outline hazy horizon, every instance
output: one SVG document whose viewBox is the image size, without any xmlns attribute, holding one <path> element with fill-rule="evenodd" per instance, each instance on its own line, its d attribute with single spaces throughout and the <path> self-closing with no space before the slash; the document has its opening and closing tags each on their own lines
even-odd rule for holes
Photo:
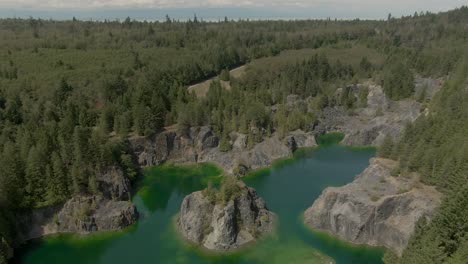
<svg viewBox="0 0 468 264">
<path fill-rule="evenodd" d="M 374 0 L 334 0 L 330 1 L 318 0 L 305 1 L 305 0 L 286 1 L 273 0 L 269 1 L 263 0 L 209 0 L 205 1 L 197 0 L 177 0 L 173 1 L 163 0 L 86 0 L 82 1 L 74 0 L 46 0 L 42 1 L 36 0 L 0 0 L 0 18 L 26 18 L 30 17 L 61 20 L 75 18 L 85 20 L 124 19 L 128 17 L 139 20 L 163 20 L 167 14 L 172 18 L 180 20 L 190 19 L 196 14 L 199 18 L 207 20 L 215 20 L 222 19 L 226 16 L 232 19 L 320 19 L 328 18 L 336 19 L 385 19 L 390 12 L 395 17 L 411 15 L 415 12 L 442 12 L 460 7 L 467 4 L 459 0 L 436 1 L 432 0 L 410 0 L 406 1 L 400 0 L 388 1 Z"/>
</svg>

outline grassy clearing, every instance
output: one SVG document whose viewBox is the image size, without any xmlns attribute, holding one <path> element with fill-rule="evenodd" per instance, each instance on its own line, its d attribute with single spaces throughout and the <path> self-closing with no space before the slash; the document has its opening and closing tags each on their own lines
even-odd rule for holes
<svg viewBox="0 0 468 264">
<path fill-rule="evenodd" d="M 215 77 L 197 84 L 189 86 L 188 89 L 189 92 L 193 92 L 198 98 L 203 97 L 205 97 L 208 92 L 209 89 L 211 84 L 214 80 L 219 80 L 219 76 Z M 236 78 L 240 78 L 244 75 L 246 68 L 246 66 L 241 66 L 239 67 L 234 69 L 230 71 L 230 76 Z M 231 86 L 229 81 L 220 81 L 222 86 L 227 90 L 231 90 Z"/>
<path fill-rule="evenodd" d="M 257 69 L 263 69 L 274 70 L 289 64 L 301 62 L 306 59 L 311 58 L 316 55 L 324 55 L 328 57 L 331 62 L 340 60 L 341 62 L 357 66 L 359 65 L 363 57 L 367 57 L 372 64 L 380 67 L 383 63 L 385 58 L 383 54 L 378 51 L 359 44 L 349 43 L 339 45 L 316 49 L 309 48 L 296 50 L 287 50 L 282 52 L 278 55 L 273 57 L 266 57 L 254 60 L 246 65 L 234 69 L 230 71 L 231 77 L 240 78 L 251 71 Z M 220 78 L 215 77 L 197 84 L 193 85 L 188 88 L 189 92 L 194 92 L 197 97 L 205 97 L 212 82 Z M 227 90 L 231 89 L 230 82 L 221 81 L 222 86 Z"/>
<path fill-rule="evenodd" d="M 384 54 L 383 54 L 378 51 L 359 44 L 348 43 L 338 46 L 328 47 L 316 49 L 309 49 L 289 50 L 281 52 L 278 56 L 272 57 L 268 57 L 255 60 L 248 64 L 249 68 L 263 68 L 280 67 L 287 64 L 298 62 L 311 58 L 316 55 L 326 55 L 330 61 L 335 61 L 339 60 L 344 63 L 348 63 L 354 66 L 359 65 L 363 57 L 367 57 L 370 62 L 375 65 L 382 65 L 385 58 Z"/>
</svg>

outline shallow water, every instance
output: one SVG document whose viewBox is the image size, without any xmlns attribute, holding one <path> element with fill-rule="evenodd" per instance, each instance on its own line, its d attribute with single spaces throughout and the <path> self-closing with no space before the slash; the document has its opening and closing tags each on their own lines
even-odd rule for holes
<svg viewBox="0 0 468 264">
<path fill-rule="evenodd" d="M 221 170 L 209 165 L 203 165 L 178 167 L 167 165 L 147 170 L 134 201 L 141 215 L 138 224 L 122 232 L 96 234 L 89 237 L 79 237 L 70 235 L 47 238 L 27 246 L 18 262 L 31 264 L 46 263 L 217 263 L 321 263 L 328 259 L 324 254 L 332 258 L 338 263 L 382 263 L 381 259 L 383 251 L 378 249 L 365 247 L 356 247 L 327 235 L 315 233 L 307 229 L 302 223 L 302 214 L 320 194 L 325 187 L 332 186 L 340 186 L 348 183 L 368 165 L 368 161 L 374 154 L 373 150 L 355 150 L 337 145 L 328 145 L 309 152 L 303 152 L 293 160 L 280 162 L 270 170 L 260 171 L 244 178 L 245 183 L 257 190 L 258 194 L 265 199 L 269 208 L 277 214 L 280 222 L 275 234 L 264 239 L 246 250 L 226 256 L 207 255 L 181 240 L 175 232 L 173 222 L 184 196 L 194 191 L 203 189 L 209 181 L 219 182 Z"/>
</svg>

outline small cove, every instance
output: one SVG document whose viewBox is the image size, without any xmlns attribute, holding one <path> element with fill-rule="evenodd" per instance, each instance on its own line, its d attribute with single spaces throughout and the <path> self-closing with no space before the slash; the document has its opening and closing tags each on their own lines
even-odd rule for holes
<svg viewBox="0 0 468 264">
<path fill-rule="evenodd" d="M 302 151 L 293 159 L 277 163 L 272 169 L 259 171 L 242 179 L 249 185 L 256 189 L 258 193 L 266 202 L 269 208 L 279 216 L 279 224 L 275 234 L 260 241 L 248 249 L 228 255 L 212 255 L 204 253 L 181 240 L 174 230 L 173 220 L 185 195 L 204 188 L 210 182 L 220 181 L 221 170 L 210 165 L 176 166 L 168 165 L 147 169 L 133 200 L 140 213 L 140 221 L 134 226 L 121 232 L 96 234 L 88 237 L 79 237 L 71 235 L 63 235 L 46 238 L 30 244 L 22 250 L 22 254 L 18 262 L 31 264 L 46 263 L 203 263 L 322 263 L 329 259 L 325 255 L 334 259 L 336 263 L 381 263 L 383 251 L 379 249 L 351 245 L 325 234 L 316 233 L 309 230 L 302 224 L 302 213 L 320 194 L 327 186 L 342 186 L 352 181 L 356 175 L 364 170 L 375 151 L 371 149 L 353 149 L 334 144 L 337 138 L 329 137 L 321 140 L 322 146 L 312 151 Z"/>
</svg>

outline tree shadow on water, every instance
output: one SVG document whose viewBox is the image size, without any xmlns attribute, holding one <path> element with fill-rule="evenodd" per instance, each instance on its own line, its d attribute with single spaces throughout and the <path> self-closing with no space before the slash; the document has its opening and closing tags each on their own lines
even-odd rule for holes
<svg viewBox="0 0 468 264">
<path fill-rule="evenodd" d="M 149 169 L 145 171 L 145 175 L 139 184 L 139 191 L 135 194 L 141 198 L 146 209 L 153 213 L 158 210 L 163 210 L 167 208 L 168 201 L 173 193 L 176 192 L 182 195 L 186 195 L 205 188 L 209 182 L 216 184 L 221 180 L 222 170 L 211 164 L 203 164 L 176 166 L 169 164 Z"/>
</svg>

